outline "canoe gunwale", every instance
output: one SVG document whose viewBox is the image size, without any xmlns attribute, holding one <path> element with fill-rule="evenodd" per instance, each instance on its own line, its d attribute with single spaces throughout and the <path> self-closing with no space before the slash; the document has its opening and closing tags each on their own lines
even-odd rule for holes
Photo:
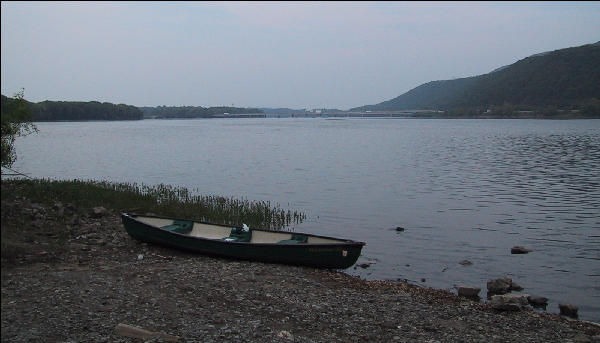
<svg viewBox="0 0 600 343">
<path fill-rule="evenodd" d="M 121 217 L 125 229 L 131 237 L 146 242 L 189 251 L 200 254 L 218 256 L 228 258 L 271 263 L 294 265 L 331 269 L 346 269 L 355 264 L 361 253 L 362 248 L 366 243 L 343 239 L 310 234 L 304 234 L 310 237 L 314 237 L 330 239 L 335 242 L 323 242 L 288 244 L 276 242 L 244 242 L 226 241 L 221 238 L 209 238 L 174 232 L 141 220 L 137 217 L 173 220 L 182 220 L 177 218 L 122 213 Z M 213 225 L 231 230 L 232 225 L 224 225 L 198 221 L 191 222 L 209 225 Z M 292 232 L 263 229 L 252 229 L 258 231 L 288 234 Z"/>
<path fill-rule="evenodd" d="M 141 217 L 174 220 L 187 220 L 185 219 L 153 215 L 144 215 L 132 213 L 122 213 L 122 215 L 131 219 L 138 223 L 173 235 L 182 236 L 190 239 L 203 240 L 215 242 L 222 242 L 227 244 L 260 246 L 280 246 L 281 244 L 276 242 L 272 243 L 245 242 L 225 241 L 218 239 L 193 236 L 188 234 L 175 232 L 150 224 L 140 221 L 135 217 Z M 366 243 L 351 240 L 313 234 L 298 232 L 281 231 L 261 228 L 252 230 L 277 233 L 292 233 L 301 234 L 311 237 L 336 240 L 340 242 L 324 243 L 299 243 L 293 245 L 295 246 L 313 246 L 318 247 L 337 246 L 364 246 Z M 188 220 L 197 223 L 231 228 L 231 225 L 218 224 L 209 222 L 194 220 Z"/>
</svg>

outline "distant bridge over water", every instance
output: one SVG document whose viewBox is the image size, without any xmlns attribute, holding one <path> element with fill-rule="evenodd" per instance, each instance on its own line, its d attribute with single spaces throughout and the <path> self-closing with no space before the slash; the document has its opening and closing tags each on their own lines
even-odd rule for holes
<svg viewBox="0 0 600 343">
<path fill-rule="evenodd" d="M 270 113 L 265 116 L 268 118 L 276 118 L 295 117 L 299 118 L 344 117 L 364 117 L 368 118 L 370 117 L 374 118 L 385 117 L 409 117 L 433 115 L 438 115 L 443 113 L 443 111 L 421 110 L 405 110 L 401 111 L 333 111 L 313 112 L 309 111 L 303 112 L 292 112 Z"/>
</svg>

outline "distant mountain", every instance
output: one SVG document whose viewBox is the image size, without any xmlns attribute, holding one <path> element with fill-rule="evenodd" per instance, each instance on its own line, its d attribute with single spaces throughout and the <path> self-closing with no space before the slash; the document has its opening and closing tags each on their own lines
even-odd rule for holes
<svg viewBox="0 0 600 343">
<path fill-rule="evenodd" d="M 575 110 L 589 116 L 600 116 L 600 42 L 597 43 L 537 54 L 520 60 L 513 64 L 499 68 L 487 74 L 451 80 L 432 81 L 419 86 L 393 99 L 376 104 L 354 108 L 350 111 L 388 111 L 413 110 L 440 110 L 455 114 L 465 113 L 474 114 L 488 112 L 490 109 L 505 113 L 513 111 L 538 111 Z"/>
</svg>

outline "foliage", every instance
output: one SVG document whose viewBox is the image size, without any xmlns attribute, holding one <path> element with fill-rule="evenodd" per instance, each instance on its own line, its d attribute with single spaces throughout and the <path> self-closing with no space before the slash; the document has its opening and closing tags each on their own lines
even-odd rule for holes
<svg viewBox="0 0 600 343">
<path fill-rule="evenodd" d="M 84 102 L 56 101 L 45 101 L 34 104 L 30 104 L 35 121 L 64 121 L 95 120 L 139 120 L 143 117 L 141 110 L 134 106 L 122 104 L 114 104 L 106 102 L 102 103 L 96 101 Z"/>
<path fill-rule="evenodd" d="M 462 113 L 468 116 L 474 110 L 481 114 L 504 116 L 514 116 L 520 113 L 532 111 L 535 116 L 549 117 L 560 116 L 600 117 L 597 101 L 600 96 L 600 42 L 578 47 L 563 49 L 531 56 L 505 67 L 499 68 L 487 74 L 460 79 L 430 82 L 417 87 L 393 99 L 379 104 L 355 108 L 351 111 L 435 109 L 457 114 Z"/>
<path fill-rule="evenodd" d="M 160 106 L 156 107 L 142 107 L 140 108 L 145 118 L 208 118 L 213 117 L 216 115 L 221 115 L 225 113 L 234 114 L 264 113 L 262 110 L 254 108 L 221 107 L 211 107 L 207 108 L 199 106 L 183 106 L 179 107 L 169 106 Z"/>
<path fill-rule="evenodd" d="M 581 110 L 582 115 L 588 117 L 600 117 L 600 99 L 596 98 L 592 98 L 582 103 Z"/>
<path fill-rule="evenodd" d="M 375 105 L 370 105 L 351 109 L 351 111 L 383 111 L 406 110 L 418 109 L 423 110 L 435 110 L 444 108 L 443 104 L 446 104 L 461 96 L 468 88 L 472 87 L 476 80 L 474 77 L 451 80 L 437 81 L 432 81 L 419 86 L 411 90 L 406 93 L 395 98 Z"/>
<path fill-rule="evenodd" d="M 280 229 L 293 223 L 300 223 L 307 217 L 301 212 L 280 209 L 279 203 L 274 206 L 269 202 L 230 198 L 200 195 L 183 187 L 175 187 L 161 184 L 154 186 L 132 183 L 118 183 L 103 181 L 89 181 L 73 180 L 65 181 L 43 180 L 4 180 L 23 187 L 16 187 L 19 193 L 11 196 L 23 196 L 38 202 L 52 204 L 57 201 L 76 204 L 77 207 L 90 207 L 101 206 L 123 212 L 150 212 L 161 215 L 173 217 L 204 221 L 220 224 L 238 226 L 245 223 L 252 227 Z M 6 194 L 2 194 L 3 200 Z"/>
<path fill-rule="evenodd" d="M 31 118 L 29 109 L 26 102 L 23 97 L 24 95 L 24 88 L 12 98 L 1 96 L 1 167 L 10 167 L 15 161 L 17 157 L 14 148 L 14 144 L 16 137 L 23 136 L 38 130 L 30 121 Z"/>
</svg>

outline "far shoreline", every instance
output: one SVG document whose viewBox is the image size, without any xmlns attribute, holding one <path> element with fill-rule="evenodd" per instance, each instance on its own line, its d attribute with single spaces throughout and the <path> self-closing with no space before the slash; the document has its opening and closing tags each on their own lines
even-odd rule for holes
<svg viewBox="0 0 600 343">
<path fill-rule="evenodd" d="M 244 117 L 204 117 L 186 118 L 182 117 L 172 118 L 153 118 L 131 119 L 126 119 L 120 120 L 116 119 L 108 120 L 97 119 L 85 120 L 46 120 L 32 121 L 32 123 L 61 123 L 84 122 L 137 122 L 147 120 L 199 120 L 222 119 L 287 119 L 291 118 L 298 119 L 418 119 L 425 119 L 430 120 L 441 119 L 464 120 L 553 120 L 599 120 L 600 117 L 586 117 L 582 116 L 576 117 L 499 117 L 484 116 L 478 117 L 454 116 L 374 116 L 362 116 L 358 115 L 346 116 L 324 116 L 302 115 L 295 115 L 283 114 L 279 116 L 275 115 Z"/>
</svg>

